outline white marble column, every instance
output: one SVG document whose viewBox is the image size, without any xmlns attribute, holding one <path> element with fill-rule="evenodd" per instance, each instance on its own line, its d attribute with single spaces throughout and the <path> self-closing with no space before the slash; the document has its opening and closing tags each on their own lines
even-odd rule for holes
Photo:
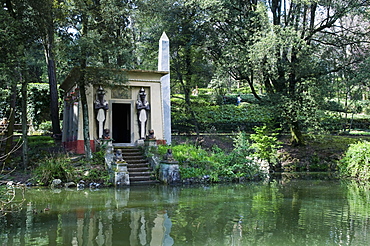
<svg viewBox="0 0 370 246">
<path fill-rule="evenodd" d="M 167 144 L 171 144 L 171 116 L 170 93 L 170 73 L 169 73 L 161 78 L 162 96 L 163 117 L 164 139 L 166 140 Z M 158 69 L 160 71 L 166 71 L 170 72 L 170 60 L 169 39 L 164 31 L 159 42 L 159 46 Z"/>
</svg>

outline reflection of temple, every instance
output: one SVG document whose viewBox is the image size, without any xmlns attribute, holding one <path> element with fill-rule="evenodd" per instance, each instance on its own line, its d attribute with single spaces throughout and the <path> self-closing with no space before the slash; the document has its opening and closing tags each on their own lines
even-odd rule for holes
<svg viewBox="0 0 370 246">
<path fill-rule="evenodd" d="M 145 210 L 134 208 L 133 209 L 118 211 L 107 211 L 103 214 L 94 212 L 87 210 L 83 213 L 80 210 L 77 214 L 77 222 L 74 236 L 70 239 L 71 245 L 147 245 L 156 246 L 160 245 L 169 246 L 174 244 L 174 242 L 169 233 L 170 233 L 172 223 L 165 211 L 159 211 L 148 214 Z"/>
<path fill-rule="evenodd" d="M 40 207 L 48 206 L 48 203 L 42 204 L 38 202 L 29 202 L 27 208 L 24 212 L 26 216 L 20 216 L 22 227 L 13 229 L 18 231 L 9 231 L 6 235 L 6 240 L 0 232 L 0 242 L 5 243 L 4 245 L 18 245 L 20 239 L 24 240 L 24 245 L 30 245 L 28 240 L 32 240 L 32 244 L 43 245 L 131 245 L 147 245 L 156 246 L 160 245 L 169 246 L 175 244 L 170 234 L 172 225 L 171 220 L 166 210 L 157 210 L 156 207 L 161 207 L 153 201 L 157 199 L 170 201 L 175 207 L 177 202 L 177 190 L 170 187 L 152 189 L 150 193 L 145 189 L 135 187 L 118 190 L 107 190 L 107 192 L 77 192 L 66 194 L 47 194 L 55 200 L 71 195 L 68 201 L 64 200 L 61 204 L 57 204 L 58 208 L 51 206 L 50 211 L 41 211 Z M 148 203 L 143 202 L 145 199 Z"/>
<path fill-rule="evenodd" d="M 77 220 L 75 234 L 71 239 L 72 245 L 136 245 L 144 245 L 159 246 L 157 245 L 169 246 L 174 244 L 173 240 L 170 235 L 172 223 L 166 212 L 168 211 L 143 208 L 138 208 L 135 204 L 135 197 L 132 196 L 133 204 L 130 204 L 130 189 L 124 189 L 122 190 L 115 190 L 115 200 L 107 200 L 105 204 L 106 208 L 115 208 L 98 211 L 92 209 L 76 210 L 76 217 L 71 214 L 71 220 Z M 73 222 L 66 220 L 67 224 L 73 227 Z"/>
</svg>

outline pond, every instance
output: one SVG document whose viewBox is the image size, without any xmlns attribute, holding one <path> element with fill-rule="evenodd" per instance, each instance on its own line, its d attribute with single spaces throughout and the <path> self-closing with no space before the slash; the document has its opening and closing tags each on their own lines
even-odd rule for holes
<svg viewBox="0 0 370 246">
<path fill-rule="evenodd" d="M 335 180 L 295 179 L 277 178 L 269 182 L 187 186 L 134 186 L 130 188 L 90 190 L 28 188 L 25 193 L 25 200 L 20 211 L 11 213 L 0 218 L 0 245 L 166 245 L 192 245 L 196 246 L 205 245 L 286 245 L 368 245 L 370 238 L 370 187 L 354 183 Z"/>
</svg>

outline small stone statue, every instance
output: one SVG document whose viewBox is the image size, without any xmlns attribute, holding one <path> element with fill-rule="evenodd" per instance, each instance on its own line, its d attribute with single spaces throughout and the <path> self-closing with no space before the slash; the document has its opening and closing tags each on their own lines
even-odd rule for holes
<svg viewBox="0 0 370 246">
<path fill-rule="evenodd" d="M 148 119 L 148 112 L 150 109 L 150 107 L 148 101 L 146 101 L 146 94 L 144 88 L 141 88 L 139 92 L 139 99 L 137 102 L 136 108 L 137 108 L 138 123 L 139 127 L 139 133 L 140 139 L 145 139 L 146 125 L 146 123 Z"/>
<path fill-rule="evenodd" d="M 148 132 L 147 139 L 150 140 L 155 140 L 156 138 L 154 134 L 154 130 L 152 129 L 151 128 Z"/>
<path fill-rule="evenodd" d="M 104 89 L 100 86 L 97 91 L 96 96 L 97 98 L 94 104 L 94 107 L 96 111 L 96 119 L 98 122 L 98 138 L 101 139 L 103 138 L 103 133 L 104 125 L 106 118 L 106 111 L 107 111 L 109 107 L 108 103 L 104 98 L 105 93 Z"/>
<path fill-rule="evenodd" d="M 103 139 L 110 139 L 110 130 L 108 129 L 104 129 L 103 134 Z"/>
<path fill-rule="evenodd" d="M 168 149 L 166 154 L 165 154 L 163 158 L 165 162 L 173 163 L 171 162 L 177 162 L 174 158 L 172 153 L 172 149 Z"/>
<path fill-rule="evenodd" d="M 123 155 L 122 156 L 122 151 L 121 149 L 117 149 L 115 154 L 114 159 L 116 163 L 124 162 Z"/>
</svg>

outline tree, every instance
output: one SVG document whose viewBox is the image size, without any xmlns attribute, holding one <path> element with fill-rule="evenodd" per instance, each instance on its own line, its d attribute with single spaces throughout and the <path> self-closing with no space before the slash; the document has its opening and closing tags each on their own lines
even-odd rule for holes
<svg viewBox="0 0 370 246">
<path fill-rule="evenodd" d="M 19 0 L 8 0 L 3 2 L 3 7 L 1 11 L 2 24 L 5 24 L 5 28 L 3 28 L 5 35 L 2 36 L 0 41 L 1 45 L 2 58 L 0 62 L 2 65 L 2 71 L 6 74 L 5 78 L 10 82 L 7 86 L 9 87 L 11 92 L 10 101 L 10 109 L 7 133 L 7 140 L 5 149 L 5 153 L 7 157 L 4 161 L 9 162 L 9 158 L 8 158 L 13 151 L 13 133 L 16 114 L 16 104 L 18 91 L 17 84 L 22 84 L 22 115 L 21 119 L 22 125 L 23 155 L 23 169 L 27 168 L 28 162 L 27 149 L 28 151 L 27 138 L 27 126 L 28 122 L 27 115 L 27 86 L 30 76 L 28 72 L 27 58 L 27 54 L 37 39 L 35 35 L 34 24 L 32 21 L 32 16 L 25 1 Z"/>
<path fill-rule="evenodd" d="M 201 11 L 197 3 L 189 3 L 186 1 L 176 1 L 172 0 L 164 1 L 151 0 L 149 1 L 138 1 L 138 13 L 134 16 L 137 18 L 136 23 L 140 30 L 146 31 L 142 35 L 141 43 L 149 43 L 148 40 L 157 40 L 164 30 L 169 35 L 170 43 L 172 91 L 180 91 L 183 95 L 185 110 L 191 117 L 196 133 L 199 135 L 199 125 L 195 111 L 192 109 L 191 92 L 196 87 L 206 86 L 212 78 L 213 72 L 213 68 L 210 61 L 207 57 L 204 48 L 205 38 L 199 28 L 197 23 L 203 21 L 199 11 Z M 143 58 L 149 60 L 153 60 L 153 58 Z M 156 13 L 155 18 L 151 13 Z M 150 35 L 148 39 L 146 35 Z M 158 47 L 150 47 L 152 49 Z"/>
<path fill-rule="evenodd" d="M 82 107 L 85 154 L 89 160 L 92 156 L 90 142 L 88 108 L 86 94 L 86 88 L 91 82 L 98 79 L 104 81 L 100 72 L 99 67 L 110 68 L 117 68 L 130 67 L 131 65 L 129 57 L 131 52 L 130 41 L 129 16 L 130 10 L 134 5 L 129 1 L 111 1 L 97 0 L 93 1 L 76 0 L 72 1 L 64 1 L 63 10 L 67 19 L 67 23 L 63 23 L 65 28 L 62 31 L 65 43 L 65 47 L 69 49 L 68 54 L 64 54 L 72 63 L 71 65 L 79 68 L 79 72 L 78 85 L 80 89 L 80 98 Z M 88 67 L 95 67 L 98 69 L 92 70 Z M 124 82 L 123 80 L 122 79 L 114 82 Z M 114 71 L 112 76 L 116 75 Z"/>
<path fill-rule="evenodd" d="M 352 15 L 359 15 L 358 9 L 368 7 L 369 3 L 365 1 L 340 1 L 293 0 L 247 1 L 225 0 L 223 1 L 204 1 L 203 8 L 207 13 L 209 22 L 206 26 L 210 42 L 209 48 L 210 52 L 225 69 L 236 79 L 246 81 L 255 97 L 262 102 L 273 104 L 277 109 L 276 111 L 280 121 L 288 126 L 291 132 L 293 144 L 304 144 L 302 132 L 303 123 L 302 119 L 308 120 L 314 114 L 316 106 L 315 93 L 320 86 L 320 77 L 343 68 L 344 66 L 332 68 L 325 65 L 332 58 L 321 56 L 324 50 L 337 45 L 350 42 L 360 43 L 366 40 L 365 30 L 361 30 L 355 25 L 339 26 L 340 19 Z M 256 86 L 262 86 L 268 97 L 263 98 L 256 93 Z M 342 35 L 348 31 L 353 34 L 349 36 Z"/>
<path fill-rule="evenodd" d="M 58 7 L 57 3 L 51 0 L 33 1 L 31 0 L 27 2 L 31 7 L 33 11 L 33 17 L 34 21 L 37 26 L 38 35 L 41 39 L 44 48 L 44 52 L 47 66 L 47 71 L 49 83 L 50 103 L 50 115 L 52 123 L 52 130 L 54 135 L 57 136 L 61 134 L 59 115 L 59 108 L 57 83 L 56 70 L 55 53 L 54 49 L 55 43 L 54 37 L 56 28 L 55 23 L 57 8 Z"/>
</svg>

